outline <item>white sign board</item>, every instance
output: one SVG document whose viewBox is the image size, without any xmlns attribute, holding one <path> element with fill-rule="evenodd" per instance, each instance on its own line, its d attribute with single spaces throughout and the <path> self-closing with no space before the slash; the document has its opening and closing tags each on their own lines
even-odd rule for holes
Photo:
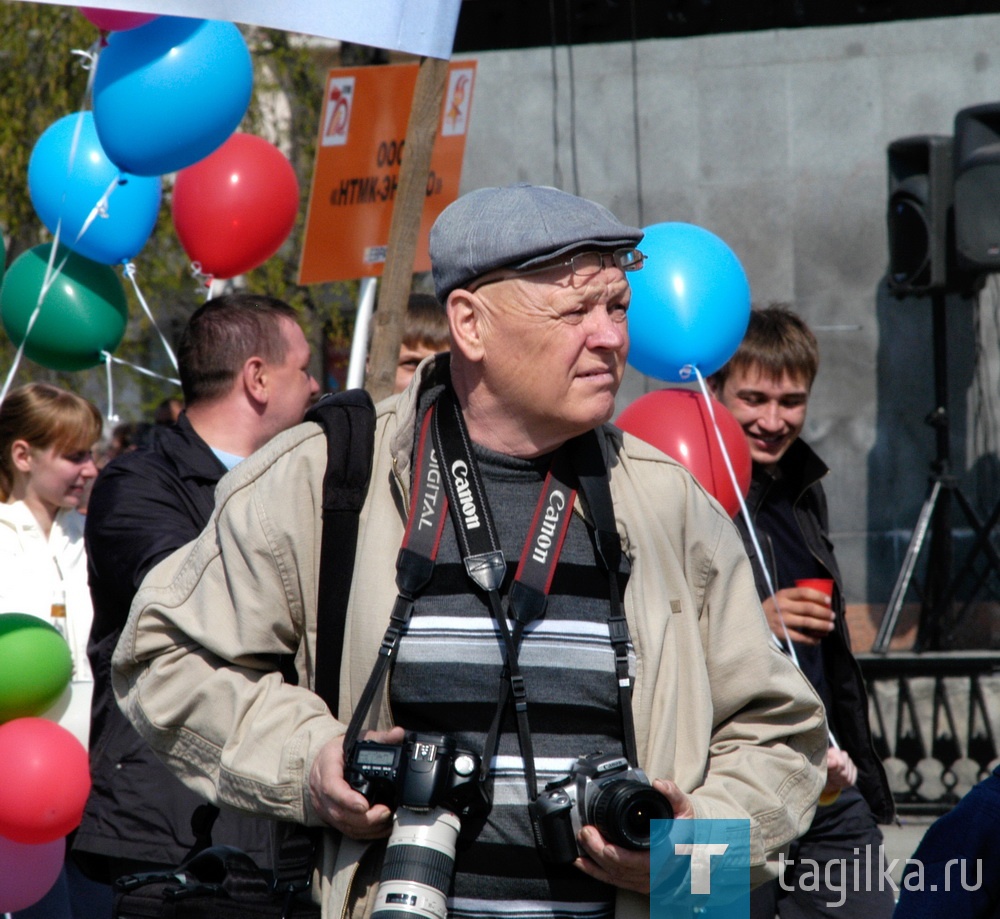
<svg viewBox="0 0 1000 919">
<path fill-rule="evenodd" d="M 97 0 L 85 3 L 57 3 L 61 5 L 98 7 L 111 10 L 237 22 L 317 36 L 446 60 L 451 56 L 461 0 L 287 0 L 283 2 L 272 0 Z M 39 0 L 50 4 L 57 0 Z"/>
</svg>

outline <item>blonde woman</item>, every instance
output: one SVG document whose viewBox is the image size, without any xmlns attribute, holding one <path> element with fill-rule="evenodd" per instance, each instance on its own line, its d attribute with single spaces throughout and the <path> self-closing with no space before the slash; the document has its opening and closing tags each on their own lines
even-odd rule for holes
<svg viewBox="0 0 1000 919">
<path fill-rule="evenodd" d="M 0 612 L 28 613 L 50 622 L 63 633 L 70 647 L 73 663 L 72 683 L 60 701 L 42 716 L 57 721 L 87 746 L 93 683 L 86 650 L 93 614 L 88 585 L 84 537 L 84 517 L 78 510 L 88 485 L 97 474 L 91 450 L 101 434 L 102 418 L 96 406 L 69 391 L 44 383 L 34 383 L 10 390 L 0 409 Z M 97 915 L 87 895 L 93 885 L 68 862 L 53 888 L 36 904 L 13 914 L 14 919 L 76 919 Z"/>
<path fill-rule="evenodd" d="M 70 692 L 45 716 L 57 721 L 86 745 L 89 731 L 92 679 L 86 649 L 93 614 L 87 579 L 87 566 L 83 540 L 84 517 L 77 511 L 89 481 L 98 474 L 91 451 L 101 432 L 102 418 L 96 406 L 69 391 L 44 383 L 33 383 L 11 390 L 0 408 L 0 529 L 0 613 L 17 612 L 35 615 L 55 625 L 68 641 L 73 658 L 73 679 Z"/>
</svg>

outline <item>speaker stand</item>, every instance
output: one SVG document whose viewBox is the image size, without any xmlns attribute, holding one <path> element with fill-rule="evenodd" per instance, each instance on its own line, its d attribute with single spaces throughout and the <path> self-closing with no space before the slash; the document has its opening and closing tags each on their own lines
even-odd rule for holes
<svg viewBox="0 0 1000 919">
<path fill-rule="evenodd" d="M 936 454 L 931 466 L 928 494 L 923 504 L 885 613 L 872 647 L 872 653 L 885 653 L 894 632 L 921 553 L 929 536 L 928 559 L 915 647 L 917 651 L 941 650 L 942 643 L 958 623 L 954 622 L 948 634 L 943 628 L 951 617 L 951 607 L 961 581 L 973 571 L 973 563 L 981 551 L 986 555 L 987 571 L 978 577 L 972 596 L 959 615 L 964 614 L 991 571 L 1000 576 L 1000 558 L 990 539 L 993 528 L 1000 519 L 1000 502 L 984 524 L 959 488 L 950 466 L 950 428 L 948 418 L 946 299 L 944 291 L 932 292 L 935 407 L 925 420 L 935 429 Z M 960 571 L 952 580 L 953 552 L 952 501 L 959 507 L 975 534 L 975 539 Z"/>
</svg>

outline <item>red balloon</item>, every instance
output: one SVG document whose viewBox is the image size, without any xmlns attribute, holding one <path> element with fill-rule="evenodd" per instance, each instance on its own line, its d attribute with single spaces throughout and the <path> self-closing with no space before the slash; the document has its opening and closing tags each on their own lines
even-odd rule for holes
<svg viewBox="0 0 1000 919">
<path fill-rule="evenodd" d="M 157 18 L 157 14 L 148 14 L 89 7 L 80 7 L 82 14 L 95 25 L 99 28 L 109 31 L 123 31 L 132 29 L 145 24 Z"/>
<path fill-rule="evenodd" d="M 91 785 L 87 752 L 79 741 L 60 725 L 42 718 L 28 717 L 12 720 L 0 726 L 0 835 L 16 842 L 34 845 L 50 842 L 65 836 L 79 825 Z"/>
<path fill-rule="evenodd" d="M 299 203 L 299 186 L 294 170 L 285 156 L 269 142 L 254 135 L 235 133 L 210 155 L 179 172 L 174 186 L 172 209 L 174 226 L 183 247 L 192 261 L 198 263 L 205 274 L 222 279 L 230 278 L 250 270 L 270 258 L 287 238 L 294 225 Z"/>
<path fill-rule="evenodd" d="M 685 466 L 708 492 L 713 495 L 732 517 L 740 511 L 739 498 L 733 486 L 710 414 L 701 393 L 684 389 L 663 389 L 646 394 L 635 401 L 621 413 L 616 422 L 619 427 L 653 445 Z M 714 399 L 712 409 L 742 495 L 746 496 L 751 479 L 752 461 L 745 433 L 730 411 Z"/>
</svg>

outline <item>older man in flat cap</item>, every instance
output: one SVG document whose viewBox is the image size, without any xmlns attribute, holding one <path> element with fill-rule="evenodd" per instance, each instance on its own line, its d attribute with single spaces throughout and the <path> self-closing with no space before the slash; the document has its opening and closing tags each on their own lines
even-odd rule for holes
<svg viewBox="0 0 1000 919">
<path fill-rule="evenodd" d="M 135 724 L 185 781 L 229 806 L 328 829 L 313 891 L 326 916 L 381 915 L 648 917 L 650 898 L 649 817 L 748 819 L 751 868 L 765 872 L 766 859 L 807 827 L 823 782 L 826 737 L 821 705 L 804 679 L 770 641 L 745 552 L 730 519 L 679 464 L 609 425 L 628 350 L 629 274 L 643 266 L 642 230 L 624 225 L 600 205 L 551 188 L 520 185 L 474 190 L 447 208 L 431 230 L 430 249 L 437 295 L 448 311 L 452 352 L 425 360 L 406 391 L 377 405 L 371 481 L 361 514 L 341 658 L 339 711 L 332 715 L 314 692 L 320 507 L 328 441 L 312 422 L 285 433 L 234 472 L 204 538 L 160 565 L 144 583 L 116 658 L 118 694 Z M 295 658 L 297 686 L 267 668 L 278 657 Z"/>
</svg>

